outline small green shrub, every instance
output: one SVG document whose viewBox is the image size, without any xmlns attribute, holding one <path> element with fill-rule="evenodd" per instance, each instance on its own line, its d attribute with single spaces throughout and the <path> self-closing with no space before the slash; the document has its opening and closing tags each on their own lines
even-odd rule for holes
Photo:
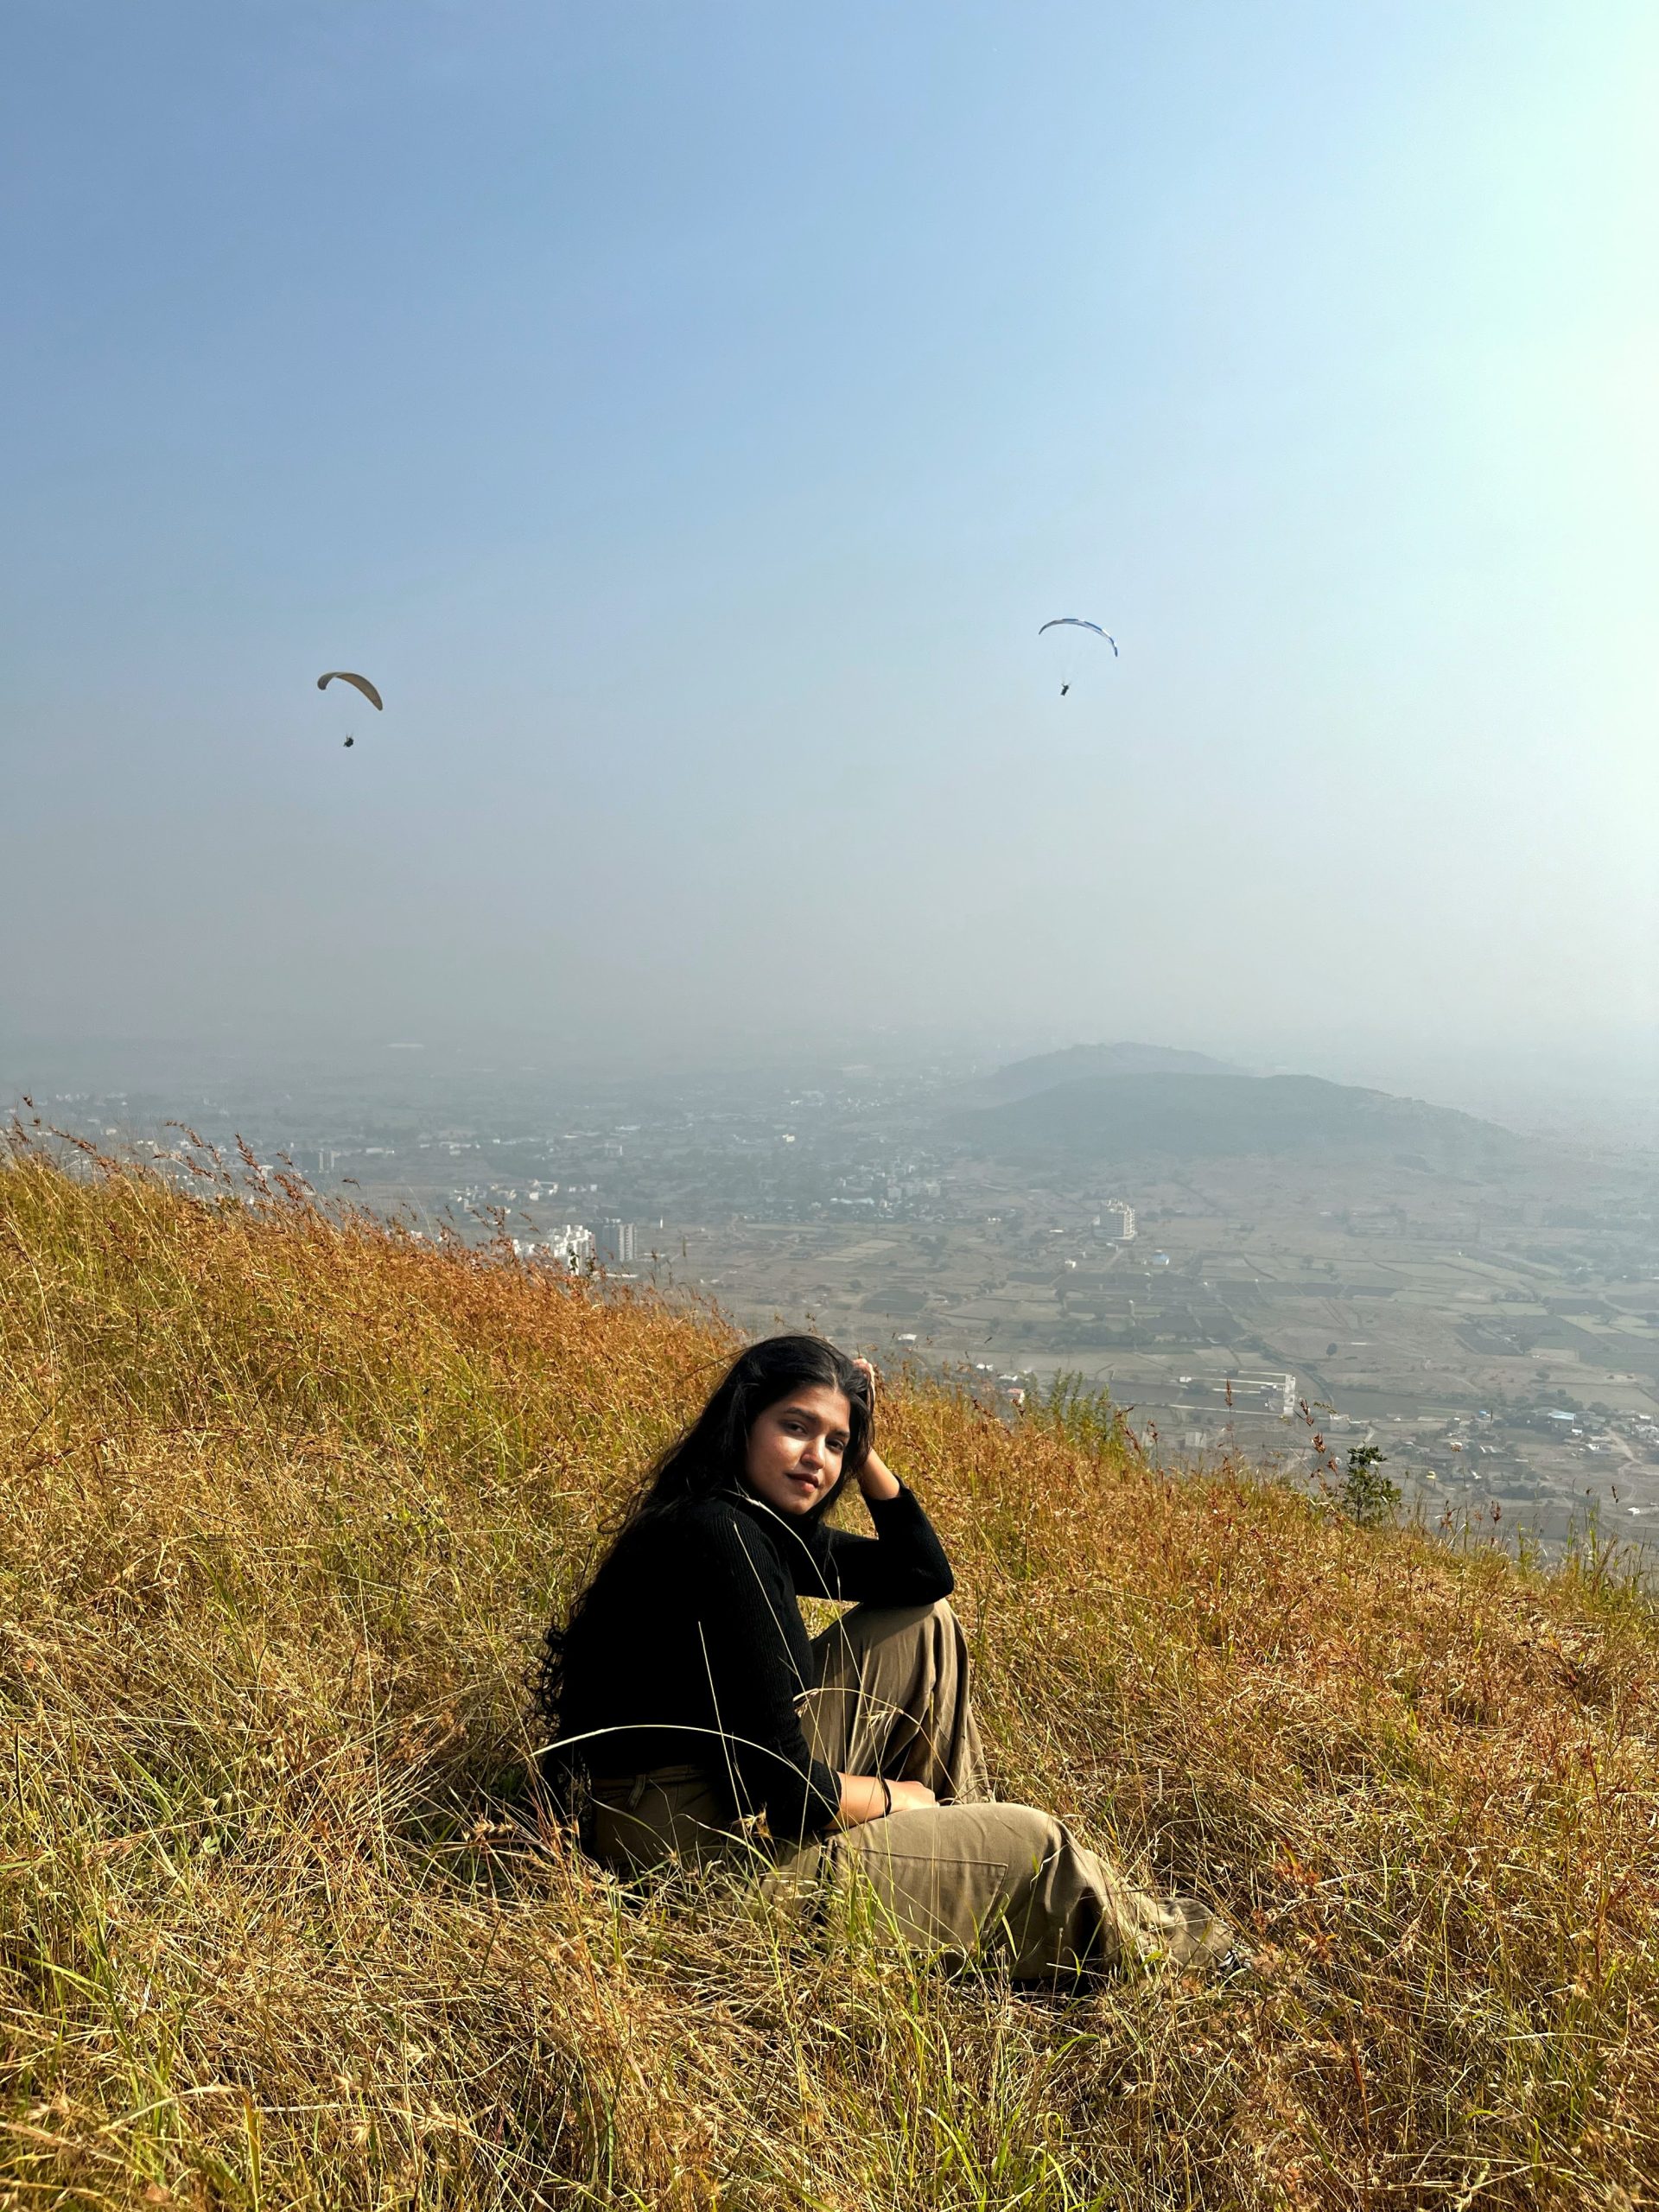
<svg viewBox="0 0 1659 2212">
<path fill-rule="evenodd" d="M 1370 1445 L 1351 1447 L 1339 1497 L 1343 1508 L 1358 1526 L 1375 1527 L 1391 1524 L 1396 1517 L 1402 1501 L 1401 1487 L 1379 1471 L 1387 1457 L 1377 1446 Z"/>
</svg>

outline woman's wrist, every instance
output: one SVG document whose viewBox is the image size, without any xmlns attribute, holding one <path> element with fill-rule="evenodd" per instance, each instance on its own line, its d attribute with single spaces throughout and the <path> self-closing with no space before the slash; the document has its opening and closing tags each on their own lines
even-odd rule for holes
<svg viewBox="0 0 1659 2212">
<path fill-rule="evenodd" d="M 857 1479 L 861 1493 L 868 1502 L 887 1502 L 899 1496 L 902 1485 L 873 1447 L 858 1471 Z"/>
<path fill-rule="evenodd" d="M 844 1773 L 841 1775 L 840 1824 L 843 1830 L 887 1816 L 894 1808 L 893 1786 L 882 1776 L 861 1776 Z"/>
</svg>

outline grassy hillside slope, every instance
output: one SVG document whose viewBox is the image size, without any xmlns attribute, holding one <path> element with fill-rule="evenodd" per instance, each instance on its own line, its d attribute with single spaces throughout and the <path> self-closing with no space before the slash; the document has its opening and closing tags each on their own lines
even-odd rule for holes
<svg viewBox="0 0 1659 2212">
<path fill-rule="evenodd" d="M 537 1635 L 638 1468 L 706 1390 L 724 1347 L 697 1319 L 317 1211 L 283 1194 L 250 1208 L 208 1180 L 196 1199 L 87 1160 L 70 1176 L 21 1140 L 0 1176 L 0 1675 L 7 1794 L 0 1844 L 0 2183 L 13 2205 L 1030 2207 L 1622 2205 L 1658 2181 L 1659 1634 L 1650 1611 L 1591 1554 L 1554 1577 L 1346 1525 L 1266 1482 L 1165 1480 L 1085 1413 L 1038 1414 L 1011 1432 L 964 1399 L 902 1384 L 890 1394 L 883 1447 L 923 1491 L 953 1551 L 1001 1792 L 1052 1804 L 1136 1867 L 1211 1895 L 1255 1930 L 1263 1971 L 1243 1986 L 1139 1980 L 1065 2004 L 932 1977 L 872 1951 L 814 1948 L 688 1894 L 628 1899 L 543 1831 L 523 1783 L 524 1673 Z"/>
</svg>

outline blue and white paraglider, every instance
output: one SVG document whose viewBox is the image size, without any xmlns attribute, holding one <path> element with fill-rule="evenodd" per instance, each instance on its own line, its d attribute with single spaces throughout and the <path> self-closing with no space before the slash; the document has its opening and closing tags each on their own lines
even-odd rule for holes
<svg viewBox="0 0 1659 2212">
<path fill-rule="evenodd" d="M 1120 657 L 1116 641 L 1100 625 L 1080 618 L 1054 618 L 1039 627 L 1039 638 L 1052 631 L 1061 633 L 1052 642 L 1059 655 L 1060 696 L 1065 697 L 1086 657 L 1099 653 L 1102 644 L 1109 646 L 1114 658 Z"/>
</svg>

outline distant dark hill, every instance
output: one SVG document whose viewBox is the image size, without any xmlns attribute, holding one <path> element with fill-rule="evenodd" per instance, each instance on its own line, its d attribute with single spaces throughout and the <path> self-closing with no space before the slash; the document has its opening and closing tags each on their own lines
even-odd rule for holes
<svg viewBox="0 0 1659 2212">
<path fill-rule="evenodd" d="M 1131 1042 L 1075 1046 L 1016 1061 L 963 1088 L 957 1096 L 961 1103 L 992 1105 L 1022 1100 L 1083 1079 L 1156 1075 L 1200 1077 L 1243 1074 L 1237 1067 L 1201 1053 Z"/>
<path fill-rule="evenodd" d="M 1149 1072 L 1074 1079 L 1000 1105 L 950 1115 L 948 1128 L 990 1156 L 1009 1160 L 1110 1160 L 1297 1154 L 1357 1160 L 1406 1159 L 1428 1167 L 1474 1172 L 1512 1160 L 1522 1147 L 1510 1132 L 1472 1116 L 1368 1089 L 1344 1086 L 1308 1077 Z"/>
</svg>

